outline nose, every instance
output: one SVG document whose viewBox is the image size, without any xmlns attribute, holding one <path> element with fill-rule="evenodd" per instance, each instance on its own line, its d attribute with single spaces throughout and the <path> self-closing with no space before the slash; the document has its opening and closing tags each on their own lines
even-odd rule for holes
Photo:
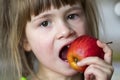
<svg viewBox="0 0 120 80">
<path fill-rule="evenodd" d="M 75 33 L 75 32 L 71 27 L 64 25 L 58 27 L 60 27 L 58 30 L 57 35 L 57 39 L 67 38 L 74 35 Z"/>
</svg>

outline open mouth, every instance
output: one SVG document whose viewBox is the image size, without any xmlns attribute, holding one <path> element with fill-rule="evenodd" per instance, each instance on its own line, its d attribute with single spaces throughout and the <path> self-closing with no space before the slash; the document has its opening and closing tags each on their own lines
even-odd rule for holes
<svg viewBox="0 0 120 80">
<path fill-rule="evenodd" d="M 67 62 L 67 54 L 69 46 L 67 45 L 68 46 L 64 46 L 61 50 L 59 54 L 60 59 Z"/>
</svg>

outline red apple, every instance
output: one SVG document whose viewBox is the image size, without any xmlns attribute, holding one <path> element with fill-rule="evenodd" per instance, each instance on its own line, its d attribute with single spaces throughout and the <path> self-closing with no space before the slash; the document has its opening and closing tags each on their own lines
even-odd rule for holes
<svg viewBox="0 0 120 80">
<path fill-rule="evenodd" d="M 67 57 L 68 62 L 72 68 L 78 71 L 83 73 L 85 70 L 87 66 L 88 65 L 84 66 L 80 66 L 82 67 L 77 66 L 77 62 L 87 57 L 94 56 L 96 56 L 102 59 L 104 59 L 104 53 L 102 48 L 98 47 L 97 43 L 95 42 L 99 39 L 97 39 L 88 35 L 84 35 L 77 38 L 77 39 L 72 42 L 68 50 Z"/>
</svg>

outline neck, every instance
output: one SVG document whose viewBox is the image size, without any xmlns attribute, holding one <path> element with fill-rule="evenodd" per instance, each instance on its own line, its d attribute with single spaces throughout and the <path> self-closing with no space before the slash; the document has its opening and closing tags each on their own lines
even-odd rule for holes
<svg viewBox="0 0 120 80">
<path fill-rule="evenodd" d="M 69 76 L 65 76 L 57 73 L 48 69 L 44 67 L 40 67 L 38 72 L 37 75 L 39 79 L 31 79 L 34 80 L 80 80 L 80 76 L 79 75 Z"/>
</svg>

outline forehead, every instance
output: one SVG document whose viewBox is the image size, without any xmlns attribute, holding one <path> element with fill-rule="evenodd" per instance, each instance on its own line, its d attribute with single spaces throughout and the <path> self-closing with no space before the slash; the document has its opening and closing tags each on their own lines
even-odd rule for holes
<svg viewBox="0 0 120 80">
<path fill-rule="evenodd" d="M 47 10 L 50 10 L 52 6 L 53 7 L 57 9 L 61 8 L 62 6 L 69 5 L 71 6 L 77 4 L 81 4 L 81 1 L 83 0 L 31 0 L 31 5 L 32 3 L 31 7 L 32 5 L 32 11 L 34 15 L 38 15 L 38 14 Z"/>
<path fill-rule="evenodd" d="M 66 5 L 61 7 L 62 8 L 57 9 L 52 6 L 51 5 L 51 9 L 43 12 L 37 15 L 38 16 L 32 15 L 32 17 L 33 21 L 40 18 L 52 16 L 56 15 L 60 15 L 59 16 L 67 13 L 68 12 L 78 10 L 76 11 L 81 10 L 82 10 L 81 6 L 76 4 L 71 6 L 70 5 Z"/>
</svg>

